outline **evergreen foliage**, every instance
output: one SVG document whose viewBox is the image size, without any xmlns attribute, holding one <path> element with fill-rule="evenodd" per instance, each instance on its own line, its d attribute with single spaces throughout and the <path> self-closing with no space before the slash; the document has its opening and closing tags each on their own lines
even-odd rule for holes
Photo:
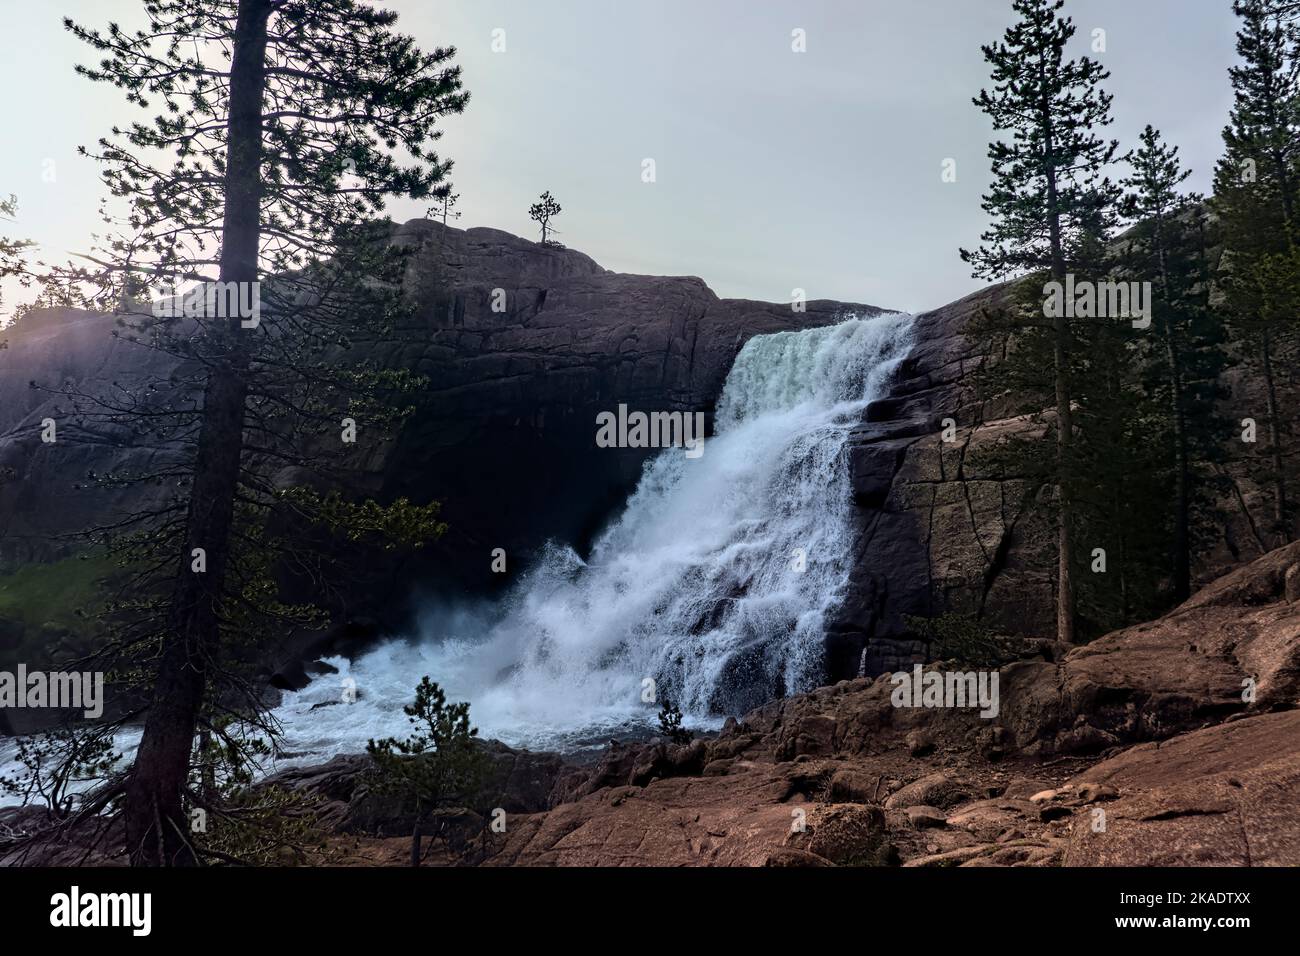
<svg viewBox="0 0 1300 956">
<path fill-rule="evenodd" d="M 1011 134 L 989 145 L 994 181 L 982 204 L 993 221 L 978 250 L 960 250 L 976 277 L 991 279 L 1041 274 L 1058 282 L 1085 266 L 1114 223 L 1118 188 L 1104 175 L 1119 145 L 1097 134 L 1110 123 L 1111 96 L 1100 85 L 1110 74 L 1088 57 L 1068 58 L 1064 52 L 1076 29 L 1069 18 L 1058 16 L 1064 0 L 1014 0 L 1013 9 L 1020 19 L 1006 30 L 1003 41 L 981 47 L 991 69 L 992 88 L 982 89 L 973 102 L 991 118 L 997 130 Z M 1055 417 L 1051 422 L 1056 448 L 1050 479 L 1056 490 L 1057 558 L 1057 639 L 1075 641 L 1076 533 L 1072 491 L 1080 471 L 1074 448 L 1073 393 L 1074 335 L 1068 317 L 1058 312 L 1047 324 L 1028 308 L 1015 315 L 1040 341 L 1018 353 L 1023 356 L 1050 348 Z"/>
<path fill-rule="evenodd" d="M 665 699 L 658 716 L 660 734 L 673 743 L 682 744 L 691 742 L 694 738 L 694 734 L 682 725 L 683 716 L 679 707 L 672 700 Z"/>
<path fill-rule="evenodd" d="M 292 631 L 322 627 L 329 608 L 283 600 L 280 585 L 286 572 L 310 583 L 313 595 L 333 595 L 353 571 L 337 564 L 338 542 L 385 548 L 433 541 L 443 531 L 435 503 L 345 503 L 336 492 L 383 436 L 408 413 L 423 381 L 409 372 L 373 366 L 359 356 L 404 335 L 414 311 L 403 284 L 411 250 L 392 243 L 392 226 L 380 218 L 388 197 L 444 199 L 450 166 L 434 152 L 440 118 L 461 111 L 467 102 L 451 47 L 425 51 L 394 28 L 396 14 L 353 0 L 144 0 L 147 26 L 136 32 L 65 25 L 96 52 L 96 63 L 77 72 L 113 87 L 152 117 L 113 131 L 92 151 L 112 198 L 103 206 L 107 231 L 95 256 L 48 271 L 42 280 L 56 299 L 118 314 L 122 339 L 173 356 L 171 377 L 93 393 L 59 388 L 74 433 L 112 435 L 125 444 L 158 450 L 150 473 L 87 476 L 105 484 L 161 483 L 173 491 L 162 505 L 95 530 L 130 576 L 106 614 L 113 630 L 99 667 L 119 674 L 143 700 L 113 725 L 144 716 L 144 734 L 132 765 L 83 802 L 86 812 L 121 805 L 131 861 L 140 866 L 226 861 L 231 854 L 190 826 L 190 809 L 244 808 L 221 818 L 231 825 L 262 825 L 277 815 L 249 809 L 248 784 L 277 734 L 249 668 L 250 649 Z M 153 287 L 193 284 L 261 298 L 256 315 L 183 306 L 185 300 L 150 294 Z M 251 845 L 226 831 L 224 846 Z M 355 450 L 340 434 L 358 435 Z"/>
<path fill-rule="evenodd" d="M 411 866 L 419 866 L 421 859 L 421 838 L 428 816 L 438 808 L 463 803 L 473 796 L 482 784 L 486 761 L 477 741 L 477 729 L 470 726 L 468 703 L 447 704 L 445 692 L 426 675 L 417 687 L 414 703 L 403 708 L 416 731 L 405 739 L 389 738 L 369 741 L 367 751 L 375 762 L 374 786 L 377 792 L 397 796 L 414 808 L 411 854 Z"/>
<path fill-rule="evenodd" d="M 1295 520 L 1289 474 L 1294 415 L 1284 412 L 1281 393 L 1284 371 L 1295 365 L 1300 336 L 1300 255 L 1296 250 L 1300 196 L 1300 86 L 1300 30 L 1294 21 L 1295 5 L 1274 0 L 1235 0 L 1233 7 L 1241 21 L 1236 44 L 1241 63 L 1230 71 L 1235 100 L 1223 136 L 1226 150 L 1215 171 L 1214 209 L 1220 221 L 1227 250 L 1224 266 L 1227 316 L 1263 394 L 1259 417 L 1264 440 L 1251 460 L 1253 478 L 1271 491 L 1273 508 L 1265 532 L 1270 546 L 1282 545 L 1295 537 Z"/>
<path fill-rule="evenodd" d="M 547 245 L 556 244 L 549 237 L 554 230 L 550 224 L 552 219 L 561 213 L 562 208 L 548 190 L 542 194 L 538 202 L 529 207 L 529 217 L 538 223 L 541 229 L 541 245 Z"/>
</svg>

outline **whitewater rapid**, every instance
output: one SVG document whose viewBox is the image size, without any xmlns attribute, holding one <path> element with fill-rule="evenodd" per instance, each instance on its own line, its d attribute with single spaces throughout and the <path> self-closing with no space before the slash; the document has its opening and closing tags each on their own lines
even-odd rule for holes
<svg viewBox="0 0 1300 956">
<path fill-rule="evenodd" d="M 318 763 L 336 754 L 362 752 L 369 739 L 410 733 L 403 707 L 424 674 L 441 684 L 451 700 L 466 700 L 480 735 L 521 747 L 575 751 L 654 728 L 664 698 L 678 703 L 689 726 L 708 727 L 776 696 L 811 689 L 821 676 L 824 623 L 845 592 L 851 561 L 851 492 L 843 446 L 867 403 L 881 396 L 894 370 L 911 346 L 912 316 L 893 314 L 869 318 L 850 317 L 834 326 L 753 337 L 740 351 L 724 385 L 715 418 L 715 433 L 698 458 L 671 447 L 647 462 L 636 490 L 584 559 L 570 547 L 553 542 L 502 603 L 489 607 L 430 606 L 417 633 L 384 643 L 354 660 L 330 658 L 338 672 L 317 678 L 300 692 L 286 692 L 274 715 L 283 730 L 276 767 Z M 138 740 L 138 730 L 120 734 L 117 747 L 130 752 Z"/>
</svg>

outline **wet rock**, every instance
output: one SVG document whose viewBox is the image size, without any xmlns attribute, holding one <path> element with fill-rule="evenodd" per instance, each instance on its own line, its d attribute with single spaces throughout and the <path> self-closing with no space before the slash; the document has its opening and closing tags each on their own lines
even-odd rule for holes
<svg viewBox="0 0 1300 956">
<path fill-rule="evenodd" d="M 369 755 L 341 755 L 322 765 L 283 770 L 267 778 L 262 785 L 287 787 L 319 798 L 323 822 L 343 832 L 376 834 L 386 836 L 409 835 L 415 822 L 414 804 L 404 798 L 379 791 L 374 786 L 374 764 Z M 548 810 L 555 802 L 566 776 L 575 769 L 558 755 L 517 750 L 496 741 L 483 741 L 480 745 L 487 761 L 484 779 L 478 792 L 461 797 L 469 805 L 459 808 L 458 813 L 487 814 L 499 808 L 512 815 Z"/>
</svg>

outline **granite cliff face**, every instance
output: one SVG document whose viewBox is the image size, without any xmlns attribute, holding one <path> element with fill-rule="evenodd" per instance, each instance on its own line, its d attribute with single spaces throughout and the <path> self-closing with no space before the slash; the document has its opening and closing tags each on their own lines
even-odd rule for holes
<svg viewBox="0 0 1300 956">
<path fill-rule="evenodd" d="M 828 666 L 831 679 L 877 674 L 926 659 L 930 649 L 907 627 L 907 616 L 932 617 L 945 613 L 974 616 L 1001 630 L 1030 637 L 1051 637 L 1055 630 L 1055 533 L 1046 507 L 1054 490 L 1021 477 L 1001 473 L 986 453 L 1008 438 L 1042 438 L 1047 427 L 1041 415 L 1027 414 L 1020 395 L 979 396 L 972 373 L 984 362 L 997 362 L 965 334 L 969 322 L 984 309 L 999 309 L 1010 287 L 1001 284 L 916 317 L 915 347 L 901 367 L 889 396 L 871 405 L 848 447 L 857 513 L 854 574 L 848 597 L 828 634 Z M 1252 480 L 1254 447 L 1234 443 L 1236 420 L 1262 416 L 1263 399 L 1252 379 L 1237 367 L 1221 381 L 1223 393 L 1219 410 L 1226 424 L 1225 448 L 1240 447 L 1218 471 L 1226 489 L 1216 508 L 1216 527 L 1199 542 L 1193 557 L 1194 584 L 1200 587 L 1283 543 L 1261 533 L 1268 520 L 1272 494 Z M 1279 387 L 1289 403 L 1299 394 L 1289 373 Z"/>
<path fill-rule="evenodd" d="M 0 350 L 0 571 L 11 571 L 29 562 L 43 562 L 77 553 L 86 545 L 72 536 L 144 501 L 156 500 L 166 491 L 155 486 L 112 490 L 88 484 L 87 475 L 150 470 L 158 464 L 154 452 L 123 445 L 126 436 L 107 430 L 96 432 L 81 430 L 70 422 L 71 401 L 57 392 L 67 389 L 113 390 L 136 394 L 168 369 L 159 367 L 159 355 L 113 334 L 117 327 L 113 317 L 74 309 L 49 309 L 27 315 L 19 325 L 0 331 L 5 347 Z M 42 442 L 43 420 L 55 421 L 54 443 Z"/>
<path fill-rule="evenodd" d="M 501 586 L 507 576 L 490 573 L 492 549 L 505 548 L 514 572 L 549 538 L 583 545 L 630 492 L 653 449 L 605 449 L 595 447 L 596 415 L 625 404 L 632 410 L 703 412 L 710 416 L 736 352 L 753 335 L 833 324 L 847 315 L 874 316 L 883 310 L 864 304 L 812 301 L 799 313 L 789 305 L 720 299 L 699 278 L 639 276 L 609 272 L 581 252 L 542 245 L 493 229 L 460 230 L 419 219 L 395 229 L 395 241 L 412 247 L 409 283 L 418 304 L 418 326 L 366 358 L 426 375 L 430 385 L 417 410 L 394 440 L 366 446 L 355 490 L 385 498 L 439 499 L 450 530 L 437 547 L 396 574 L 385 569 L 366 582 L 349 609 L 396 626 L 417 581 L 478 592 Z M 0 572 L 75 554 L 86 546 L 77 533 L 133 509 L 159 503 L 170 491 L 162 485 L 110 490 L 88 481 L 87 475 L 147 471 L 169 453 L 127 445 L 121 435 L 62 429 L 55 444 L 41 442 L 41 420 L 67 421 L 69 401 L 32 387 L 138 391 L 169 373 L 171 358 L 114 336 L 113 317 L 66 309 L 33 313 L 3 334 L 9 346 L 0 352 Z"/>
<path fill-rule="evenodd" d="M 1054 629 L 1054 581 L 1039 553 L 1051 530 L 1030 506 L 1041 490 L 1028 482 L 981 471 L 977 452 L 1012 434 L 1041 433 L 1043 426 L 1026 417 L 1006 417 L 997 404 L 983 405 L 977 400 L 971 374 L 985 358 L 963 334 L 969 320 L 983 308 L 997 306 L 1002 287 L 994 287 L 917 317 L 914 349 L 902 364 L 890 395 L 868 407 L 865 421 L 853 434 L 848 450 L 858 520 L 853 577 L 848 597 L 828 634 L 828 668 L 831 679 L 877 674 L 927 659 L 928 649 L 907 625 L 907 616 L 930 617 L 947 612 L 975 616 L 1018 634 L 1048 636 Z"/>
<path fill-rule="evenodd" d="M 786 305 L 717 298 L 699 278 L 636 276 L 609 272 L 581 252 L 537 244 L 494 229 L 460 230 L 418 219 L 395 229 L 395 239 L 413 250 L 408 283 L 418 302 L 418 326 L 369 359 L 427 375 L 429 391 L 396 439 L 368 448 L 356 490 L 385 498 L 442 501 L 450 530 L 437 547 L 402 569 L 380 568 L 349 597 L 346 611 L 398 627 L 418 585 L 484 594 L 515 577 L 490 573 L 492 549 L 505 548 L 512 573 L 526 566 L 548 538 L 583 547 L 631 492 L 652 449 L 604 449 L 594 445 L 596 415 L 624 405 L 644 411 L 712 411 L 740 346 L 754 335 L 833 324 L 849 314 L 872 316 L 883 310 L 862 304 L 814 301 L 801 313 Z M 828 625 L 826 671 L 830 680 L 882 673 L 926 658 L 930 650 L 908 626 L 908 616 L 973 615 L 1012 632 L 1043 638 L 1054 628 L 1051 532 L 1037 500 L 1051 490 L 981 468 L 981 452 L 1008 436 L 1040 432 L 1045 426 L 1002 399 L 980 403 L 971 374 L 985 358 L 963 333 L 980 309 L 997 305 L 1005 289 L 993 287 L 916 318 L 915 344 L 886 396 L 870 406 L 847 446 L 854 501 L 853 570 L 844 602 Z M 132 390 L 167 371 L 158 354 L 114 337 L 112 318 L 64 309 L 30 315 L 7 334 L 8 348 L 0 352 L 0 572 L 74 553 L 83 545 L 75 533 L 169 489 L 159 486 L 112 491 L 85 482 L 86 474 L 147 469 L 163 454 L 121 444 L 116 434 L 72 434 L 53 446 L 39 441 L 42 418 L 61 418 L 64 402 L 27 384 Z M 1251 531 L 1250 509 L 1263 510 L 1247 482 L 1241 506 L 1201 562 L 1202 580 L 1268 549 Z"/>
<path fill-rule="evenodd" d="M 631 491 L 653 449 L 608 449 L 595 446 L 596 416 L 625 404 L 632 410 L 712 412 L 736 353 L 754 335 L 833 324 L 850 314 L 868 317 L 884 310 L 857 303 L 813 301 L 800 313 L 789 305 L 720 299 L 699 278 L 636 276 L 609 272 L 578 251 L 547 247 L 492 229 L 454 230 L 420 219 L 399 229 L 398 240 L 418 244 L 413 279 L 430 290 L 421 296 L 422 341 L 395 348 L 383 361 L 429 376 L 429 398 L 399 437 L 383 466 L 382 493 L 442 500 L 450 529 L 443 550 L 457 557 L 438 570 L 465 581 L 466 569 L 450 567 L 468 560 L 470 585 L 499 584 L 502 576 L 490 574 L 490 551 L 497 546 L 525 561 L 547 537 L 583 546 Z"/>
<path fill-rule="evenodd" d="M 370 490 L 444 499 L 456 550 L 468 543 L 527 550 L 547 535 L 573 540 L 592 527 L 635 477 L 648 451 L 595 449 L 595 414 L 624 403 L 635 409 L 710 412 L 735 353 L 752 335 L 834 323 L 845 314 L 876 315 L 883 310 L 862 304 L 815 301 L 797 313 L 789 305 L 718 299 L 699 278 L 612 274 L 578 251 L 543 246 L 494 229 L 459 230 L 416 219 L 395 231 L 396 242 L 415 246 L 409 281 L 419 303 L 420 326 L 367 358 L 384 365 L 410 369 L 430 378 L 428 394 L 406 429 L 372 458 Z M 58 309 L 35 313 L 4 334 L 9 347 L 0 352 L 0 469 L 0 565 L 65 555 L 79 545 L 56 537 L 103 519 L 119 502 L 93 488 L 76 488 L 88 471 L 131 470 L 142 454 L 117 445 L 114 435 L 71 434 L 54 445 L 41 445 L 40 421 L 63 416 L 68 403 L 29 386 L 134 389 L 151 377 L 166 378 L 169 358 L 113 336 L 114 318 L 76 310 Z"/>
</svg>

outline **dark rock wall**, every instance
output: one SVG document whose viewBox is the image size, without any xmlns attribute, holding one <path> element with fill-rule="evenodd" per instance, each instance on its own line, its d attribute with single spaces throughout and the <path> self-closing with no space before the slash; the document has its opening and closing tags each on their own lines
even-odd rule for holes
<svg viewBox="0 0 1300 956">
<path fill-rule="evenodd" d="M 752 335 L 832 324 L 848 313 L 871 315 L 883 311 L 868 305 L 813 300 L 798 313 L 790 305 L 719 299 L 699 278 L 638 276 L 609 272 L 581 252 L 533 243 L 498 230 L 447 228 L 424 219 L 396 228 L 395 240 L 414 247 L 409 284 L 418 305 L 418 326 L 365 357 L 381 365 L 411 369 L 429 378 L 429 390 L 401 432 L 388 442 L 358 436 L 356 492 L 390 499 L 404 494 L 416 502 L 440 500 L 450 529 L 439 545 L 398 570 L 376 569 L 349 611 L 377 615 L 396 627 L 412 589 L 485 591 L 507 584 L 549 538 L 583 546 L 633 489 L 650 450 L 596 448 L 596 415 L 624 403 L 634 410 L 711 412 L 736 353 Z M 9 345 L 0 352 L 0 572 L 77 553 L 87 545 L 77 532 L 163 500 L 172 490 L 162 485 L 112 491 L 86 481 L 88 473 L 147 471 L 170 452 L 125 444 L 121 435 L 62 429 L 55 445 L 40 443 L 40 422 L 49 416 L 65 424 L 72 403 L 28 387 L 31 380 L 53 388 L 142 390 L 147 382 L 168 376 L 172 358 L 112 336 L 113 318 L 69 309 L 30 314 L 19 326 L 0 335 Z M 491 573 L 491 551 L 506 549 L 508 575 Z"/>
<path fill-rule="evenodd" d="M 456 230 L 418 219 L 399 230 L 399 240 L 419 244 L 414 279 L 430 289 L 421 306 L 422 340 L 402 347 L 385 360 L 429 376 L 430 396 L 400 436 L 383 469 L 385 493 L 442 499 L 450 529 L 440 551 L 452 560 L 439 570 L 475 587 L 503 583 L 510 577 L 490 574 L 490 550 L 501 546 L 517 562 L 526 560 L 547 537 L 584 546 L 632 490 L 652 450 L 596 448 L 596 414 L 624 405 L 646 411 L 702 411 L 710 416 L 737 351 L 752 335 L 835 323 L 844 314 L 876 315 L 882 310 L 866 305 L 816 301 L 798 314 L 788 305 L 719 299 L 699 278 L 638 276 L 606 272 L 581 252 L 545 247 L 493 229 Z"/>
<path fill-rule="evenodd" d="M 926 658 L 928 649 L 906 625 L 906 616 L 972 615 L 1008 632 L 1047 639 L 1055 634 L 1055 534 L 1038 499 L 1053 493 L 1015 476 L 991 475 L 980 454 L 1006 438 L 1043 436 L 1046 428 L 1041 416 L 1024 414 L 1021 395 L 977 396 L 972 372 L 988 358 L 964 334 L 968 322 L 984 308 L 999 308 L 1008 287 L 1001 284 L 917 317 L 916 347 L 902 365 L 888 396 L 870 406 L 864 423 L 854 432 L 848 451 L 858 517 L 855 566 L 847 598 L 828 635 L 828 676 L 833 679 L 895 670 Z M 1241 366 L 1229 368 L 1220 383 L 1228 465 L 1218 468 L 1229 488 L 1216 502 L 1217 525 L 1195 543 L 1193 574 L 1201 586 L 1281 543 L 1258 530 L 1267 526 L 1272 494 L 1252 480 L 1261 452 L 1238 441 L 1237 422 L 1248 416 L 1266 420 L 1257 378 Z M 1299 393 L 1294 368 L 1281 374 L 1282 407 L 1293 407 Z M 957 423 L 950 442 L 942 440 L 944 418 Z"/>
<path fill-rule="evenodd" d="M 595 415 L 624 403 L 634 410 L 711 412 L 737 352 L 752 335 L 832 324 L 846 314 L 873 315 L 883 310 L 860 304 L 814 301 L 800 314 L 786 304 L 720 299 L 697 277 L 636 276 L 609 272 L 581 252 L 537 244 L 491 228 L 462 230 L 418 219 L 395 229 L 396 241 L 412 246 L 409 282 L 418 305 L 418 326 L 367 358 L 427 375 L 430 385 L 415 414 L 392 441 L 359 441 L 357 493 L 440 501 L 450 530 L 438 545 L 400 569 L 376 568 L 348 610 L 400 627 L 412 590 L 488 593 L 510 583 L 549 538 L 584 547 L 629 495 L 651 450 L 596 448 Z M 871 405 L 847 447 L 857 518 L 854 567 L 843 605 L 827 631 L 829 679 L 894 670 L 926 657 L 927 648 L 907 626 L 908 615 L 971 614 L 1019 634 L 1051 636 L 1054 618 L 1053 541 L 1035 497 L 1049 493 L 1022 480 L 981 471 L 980 452 L 1007 436 L 1041 433 L 1044 426 L 1004 397 L 980 404 L 970 374 L 983 359 L 962 332 L 981 308 L 997 305 L 1005 287 L 993 287 L 917 317 L 915 344 L 887 396 Z M 40 443 L 40 420 L 63 418 L 69 402 L 28 388 L 29 380 L 55 387 L 135 389 L 167 371 L 166 358 L 112 336 L 113 319 L 89 313 L 53 310 L 26 318 L 0 353 L 0 571 L 74 553 L 85 545 L 75 532 L 171 493 L 164 485 L 112 491 L 86 483 L 87 473 L 149 469 L 169 452 L 121 445 L 120 435 L 65 432 L 56 446 Z M 1268 499 L 1243 478 L 1241 503 L 1228 501 L 1222 540 L 1205 548 L 1198 569 L 1205 580 L 1266 549 L 1252 533 L 1251 510 L 1263 515 Z M 1238 396 L 1228 415 L 1244 415 L 1254 408 L 1248 387 L 1229 380 Z M 494 548 L 506 549 L 509 574 L 490 572 Z M 947 417 L 957 422 L 952 442 L 940 437 Z"/>
<path fill-rule="evenodd" d="M 853 432 L 848 450 L 858 524 L 854 568 L 847 597 L 828 634 L 828 677 L 834 679 L 894 670 L 925 659 L 928 649 L 907 625 L 907 616 L 929 617 L 947 612 L 977 615 L 1025 634 L 1050 634 L 1053 620 L 1053 580 L 1034 555 L 1047 539 L 1049 529 L 1026 508 L 1036 490 L 1021 480 L 999 480 L 980 471 L 972 453 L 1005 435 L 1043 428 L 1026 417 L 984 421 L 990 411 L 978 404 L 970 376 L 982 358 L 962 334 L 967 322 L 983 307 L 995 304 L 1001 287 L 994 287 L 917 317 L 916 345 L 901 366 L 889 395 L 869 406 L 864 422 Z M 943 441 L 944 419 L 955 422 L 950 441 Z"/>
</svg>

